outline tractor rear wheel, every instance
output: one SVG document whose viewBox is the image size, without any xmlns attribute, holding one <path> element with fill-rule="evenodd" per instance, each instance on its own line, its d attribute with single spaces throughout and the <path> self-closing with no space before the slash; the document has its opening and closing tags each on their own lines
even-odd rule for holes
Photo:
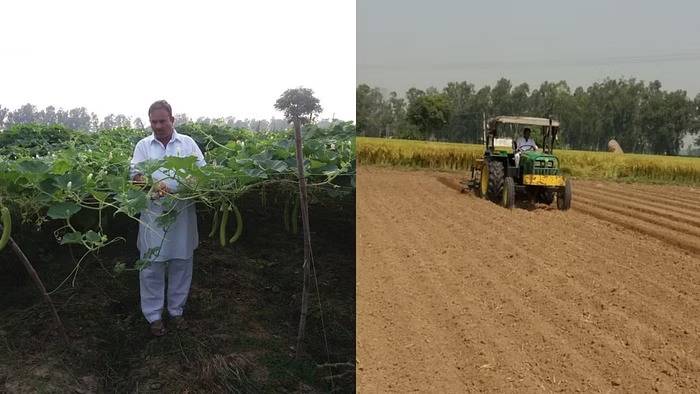
<svg viewBox="0 0 700 394">
<path fill-rule="evenodd" d="M 502 198 L 502 206 L 509 209 L 513 209 L 515 202 L 515 185 L 514 181 L 512 177 L 506 177 L 504 181 L 503 187 Z"/>
<path fill-rule="evenodd" d="M 488 161 L 488 198 L 493 201 L 497 202 L 501 199 L 503 191 L 503 186 L 505 177 L 504 174 L 504 167 L 502 162 L 494 160 Z"/>
<path fill-rule="evenodd" d="M 565 183 L 565 187 L 563 192 L 559 192 L 557 195 L 557 206 L 559 210 L 568 210 L 571 206 L 572 193 L 572 189 L 571 184 L 568 178 Z"/>
</svg>

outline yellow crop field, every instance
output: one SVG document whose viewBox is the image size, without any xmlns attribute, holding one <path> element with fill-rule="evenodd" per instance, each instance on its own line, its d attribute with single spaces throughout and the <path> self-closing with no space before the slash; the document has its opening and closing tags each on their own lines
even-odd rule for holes
<svg viewBox="0 0 700 394">
<path fill-rule="evenodd" d="M 555 154 L 559 159 L 564 173 L 577 178 L 592 179 L 606 179 L 696 185 L 700 185 L 700 157 L 665 156 L 634 154 L 616 154 L 605 152 L 596 152 L 555 149 Z M 359 164 L 389 165 L 446 170 L 468 170 L 475 159 L 483 155 L 483 145 L 404 140 L 357 137 L 357 159 Z"/>
</svg>

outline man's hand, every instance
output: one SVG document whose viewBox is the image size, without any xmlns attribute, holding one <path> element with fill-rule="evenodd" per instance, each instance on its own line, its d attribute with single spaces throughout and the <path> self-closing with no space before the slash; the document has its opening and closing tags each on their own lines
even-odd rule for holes
<svg viewBox="0 0 700 394">
<path fill-rule="evenodd" d="M 162 181 L 158 183 L 158 189 L 159 197 L 163 197 L 165 194 L 170 192 L 165 182 Z"/>
<path fill-rule="evenodd" d="M 150 195 L 152 200 L 158 199 L 165 196 L 166 194 L 170 192 L 165 182 L 161 181 L 153 185 Z"/>
<path fill-rule="evenodd" d="M 134 184 L 141 185 L 145 184 L 146 182 L 144 177 L 143 174 L 137 174 L 133 177 L 132 181 Z"/>
</svg>

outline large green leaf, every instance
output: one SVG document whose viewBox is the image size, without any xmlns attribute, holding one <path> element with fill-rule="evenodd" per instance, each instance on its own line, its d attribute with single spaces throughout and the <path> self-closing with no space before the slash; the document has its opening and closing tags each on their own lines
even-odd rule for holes
<svg viewBox="0 0 700 394">
<path fill-rule="evenodd" d="M 323 173 L 321 174 L 329 175 L 338 171 L 339 169 L 335 164 L 331 163 L 328 164 L 316 170 L 321 173 Z"/>
<path fill-rule="evenodd" d="M 250 177 L 264 179 L 268 178 L 266 172 L 258 168 L 250 168 L 248 169 L 244 169 L 242 172 Z"/>
<path fill-rule="evenodd" d="M 70 172 L 72 173 L 68 173 L 58 176 L 54 176 L 54 182 L 57 187 L 62 189 L 66 189 L 69 182 L 71 183 L 71 189 L 79 189 L 83 185 L 83 181 L 80 174 L 75 172 Z"/>
<path fill-rule="evenodd" d="M 325 162 L 313 159 L 311 159 L 310 162 L 310 169 L 314 170 L 317 169 L 324 167 L 326 164 Z"/>
<path fill-rule="evenodd" d="M 17 165 L 19 170 L 31 173 L 46 173 L 49 169 L 48 165 L 41 161 L 37 160 L 33 160 L 26 160 L 20 161 Z"/>
<path fill-rule="evenodd" d="M 257 160 L 256 163 L 260 168 L 266 171 L 272 171 L 280 173 L 286 171 L 288 168 L 287 164 L 283 161 L 279 160 Z"/>
<path fill-rule="evenodd" d="M 59 188 L 56 186 L 56 182 L 53 176 L 45 179 L 39 183 L 38 188 L 42 191 L 49 194 L 53 194 Z"/>
<path fill-rule="evenodd" d="M 69 171 L 72 167 L 72 166 L 71 162 L 65 159 L 61 158 L 62 159 L 57 159 L 53 164 L 51 168 L 51 173 L 54 174 L 58 175 L 62 175 Z"/>
<path fill-rule="evenodd" d="M 264 160 L 271 160 L 273 157 L 273 153 L 270 151 L 266 150 L 264 151 L 259 153 L 251 156 L 250 158 L 255 161 Z"/>
<path fill-rule="evenodd" d="M 96 243 L 101 241 L 101 235 L 98 233 L 92 230 L 89 230 L 89 231 L 85 233 L 85 239 L 89 242 Z"/>
<path fill-rule="evenodd" d="M 279 147 L 284 149 L 285 150 L 289 150 L 295 146 L 295 144 L 294 140 L 284 139 L 279 141 L 275 144 Z"/>
<path fill-rule="evenodd" d="M 144 191 L 132 189 L 129 190 L 116 195 L 115 198 L 121 205 L 118 212 L 124 212 L 131 216 L 133 216 L 147 208 L 148 198 L 147 200 L 147 195 Z"/>
<path fill-rule="evenodd" d="M 104 178 L 108 188 L 114 191 L 119 191 L 123 190 L 126 186 L 127 182 L 127 180 L 122 177 L 111 175 L 108 176 Z"/>
<path fill-rule="evenodd" d="M 194 156 L 189 156 L 183 157 L 169 156 L 165 158 L 163 166 L 168 169 L 178 170 L 183 169 L 187 169 L 192 168 L 195 164 L 198 159 Z"/>
<path fill-rule="evenodd" d="M 63 235 L 61 239 L 60 244 L 82 244 L 82 233 L 78 232 L 71 232 Z"/>
<path fill-rule="evenodd" d="M 290 151 L 286 149 L 276 149 L 274 152 L 274 158 L 283 160 L 293 156 L 293 152 Z"/>
<path fill-rule="evenodd" d="M 53 219 L 68 219 L 74 214 L 80 211 L 81 207 L 73 202 L 60 202 L 62 203 L 55 204 L 50 207 L 47 213 L 47 215 Z"/>
<path fill-rule="evenodd" d="M 155 221 L 158 226 L 164 229 L 168 228 L 175 223 L 179 214 L 178 210 L 174 209 L 166 212 L 158 216 Z"/>
<path fill-rule="evenodd" d="M 94 198 L 99 201 L 104 202 L 106 201 L 108 194 L 104 192 L 98 191 L 92 191 L 91 193 Z"/>
<path fill-rule="evenodd" d="M 297 163 L 295 157 L 291 157 L 291 158 L 284 160 L 287 165 L 287 166 L 296 170 Z M 305 167 L 309 167 L 311 163 L 309 159 L 304 159 L 303 163 Z M 320 167 L 325 164 L 321 162 L 320 161 L 317 167 Z"/>
</svg>

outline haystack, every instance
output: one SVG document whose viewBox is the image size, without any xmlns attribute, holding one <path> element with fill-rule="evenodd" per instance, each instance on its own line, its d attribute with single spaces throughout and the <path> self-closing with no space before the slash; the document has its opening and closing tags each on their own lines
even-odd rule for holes
<svg viewBox="0 0 700 394">
<path fill-rule="evenodd" d="M 613 139 L 608 142 L 608 152 L 616 153 L 620 153 L 620 154 L 624 153 L 618 142 L 615 140 Z"/>
</svg>

